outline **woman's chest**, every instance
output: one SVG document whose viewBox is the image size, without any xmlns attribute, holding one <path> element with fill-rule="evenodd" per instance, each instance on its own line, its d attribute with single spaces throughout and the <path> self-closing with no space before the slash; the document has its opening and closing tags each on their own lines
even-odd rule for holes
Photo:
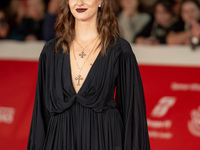
<svg viewBox="0 0 200 150">
<path fill-rule="evenodd" d="M 50 62 L 49 71 L 50 79 L 51 87 L 54 87 L 61 90 L 63 89 L 64 87 L 65 91 L 70 92 L 74 94 L 84 94 L 93 93 L 99 89 L 101 88 L 108 87 L 115 83 L 116 78 L 118 73 L 118 58 L 115 54 L 114 51 L 110 51 L 107 55 L 103 56 L 101 56 L 101 52 L 97 53 L 96 58 L 94 56 L 93 60 L 92 60 L 87 63 L 85 63 L 85 69 L 83 64 L 82 69 L 82 70 L 78 68 L 82 65 L 81 64 L 77 65 L 75 61 L 73 63 L 70 58 L 71 57 L 70 53 L 66 54 L 62 54 L 54 55 L 51 61 Z M 93 62 L 91 66 L 89 65 Z"/>
</svg>

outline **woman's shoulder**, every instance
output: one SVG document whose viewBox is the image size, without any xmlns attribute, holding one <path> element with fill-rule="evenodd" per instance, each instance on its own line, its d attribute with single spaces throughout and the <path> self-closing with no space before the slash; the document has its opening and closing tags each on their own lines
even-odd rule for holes
<svg viewBox="0 0 200 150">
<path fill-rule="evenodd" d="M 118 43 L 120 47 L 122 55 L 123 54 L 132 54 L 133 52 L 131 44 L 125 39 L 121 37 L 118 37 Z"/>
<path fill-rule="evenodd" d="M 118 43 L 117 41 L 118 45 L 118 48 L 115 52 L 115 54 L 116 58 L 121 60 L 121 62 L 125 62 L 128 63 L 136 60 L 136 57 L 133 51 L 131 43 L 130 43 L 125 39 L 121 37 L 118 37 Z"/>
</svg>

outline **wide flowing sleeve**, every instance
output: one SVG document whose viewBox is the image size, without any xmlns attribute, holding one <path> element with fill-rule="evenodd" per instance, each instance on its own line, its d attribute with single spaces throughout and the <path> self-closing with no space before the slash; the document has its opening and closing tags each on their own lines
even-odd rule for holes
<svg viewBox="0 0 200 150">
<path fill-rule="evenodd" d="M 32 115 L 32 119 L 29 134 L 27 148 L 27 150 L 42 150 L 43 142 L 44 144 L 45 136 L 47 131 L 47 127 L 50 116 L 50 114 L 48 110 L 47 109 L 45 100 L 46 100 L 45 96 L 46 88 L 45 80 L 46 80 L 45 76 L 46 72 L 45 62 L 46 58 L 46 54 L 44 52 L 46 48 L 46 46 L 45 45 L 39 57 L 38 70 L 37 81 L 35 94 L 35 98 Z"/>
<path fill-rule="evenodd" d="M 117 89 L 116 92 L 116 100 L 118 108 L 121 114 L 124 125 L 124 139 L 123 150 L 150 150 L 149 138 L 148 131 L 146 115 L 146 110 L 143 86 L 138 66 L 135 56 L 130 45 L 127 41 L 123 40 L 121 42 L 121 49 L 122 51 L 119 57 L 118 76 L 116 82 Z"/>
</svg>

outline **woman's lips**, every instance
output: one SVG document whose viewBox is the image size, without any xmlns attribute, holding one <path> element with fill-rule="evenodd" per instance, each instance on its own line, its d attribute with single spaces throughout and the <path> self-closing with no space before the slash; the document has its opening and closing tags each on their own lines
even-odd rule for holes
<svg viewBox="0 0 200 150">
<path fill-rule="evenodd" d="M 79 8 L 75 10 L 79 13 L 82 13 L 86 11 L 88 9 L 84 8 Z"/>
</svg>

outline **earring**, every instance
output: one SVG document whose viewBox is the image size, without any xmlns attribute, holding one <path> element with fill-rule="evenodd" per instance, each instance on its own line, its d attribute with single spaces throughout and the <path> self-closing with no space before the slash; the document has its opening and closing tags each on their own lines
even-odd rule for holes
<svg viewBox="0 0 200 150">
<path fill-rule="evenodd" d="M 101 4 L 98 6 L 101 7 Z"/>
</svg>

